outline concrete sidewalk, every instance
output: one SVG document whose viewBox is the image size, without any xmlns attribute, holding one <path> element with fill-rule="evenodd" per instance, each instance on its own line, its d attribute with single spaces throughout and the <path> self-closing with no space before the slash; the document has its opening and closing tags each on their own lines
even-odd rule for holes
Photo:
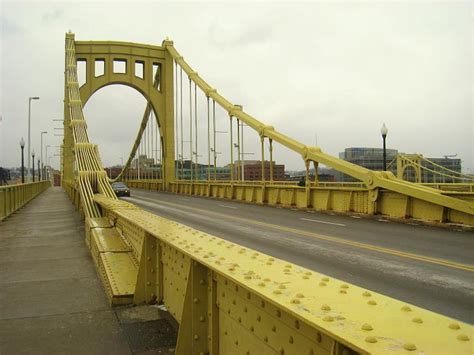
<svg viewBox="0 0 474 355">
<path fill-rule="evenodd" d="M 84 242 L 84 224 L 79 215 L 61 188 L 50 188 L 24 207 L 0 224 L 0 354 L 37 353 L 49 354 L 54 353 L 123 354 L 138 353 L 155 349 L 154 353 L 168 352 L 168 347 L 174 347 L 173 335 L 176 329 L 170 329 L 168 321 L 161 317 L 158 309 L 145 306 L 146 317 L 137 317 L 131 310 L 140 308 L 112 309 L 109 304 L 87 248 Z M 155 328 L 161 335 L 159 344 L 136 344 L 135 328 L 146 329 L 152 337 Z M 136 323 L 136 327 L 130 327 L 130 323 Z"/>
</svg>

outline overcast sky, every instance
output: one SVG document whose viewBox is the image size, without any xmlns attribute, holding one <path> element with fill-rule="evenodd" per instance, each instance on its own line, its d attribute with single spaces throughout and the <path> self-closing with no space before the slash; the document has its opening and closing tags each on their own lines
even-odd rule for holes
<svg viewBox="0 0 474 355">
<path fill-rule="evenodd" d="M 265 123 L 306 144 L 318 144 L 324 151 L 336 155 L 346 147 L 381 147 L 380 126 L 385 122 L 388 130 L 387 147 L 410 153 L 421 153 L 428 157 L 458 154 L 465 171 L 474 173 L 473 122 L 473 11 L 470 1 L 407 1 L 235 2 L 86 2 L 26 2 L 1 0 L 1 79 L 0 166 L 20 166 L 19 139 L 27 136 L 28 96 L 41 96 L 32 106 L 32 148 L 39 152 L 40 130 L 48 130 L 44 145 L 58 146 L 63 138 L 55 135 L 62 123 L 51 120 L 62 118 L 63 108 L 64 34 L 69 30 L 74 31 L 77 40 L 114 40 L 158 44 L 166 37 L 174 40 L 175 46 L 193 68 L 212 86 L 232 102 L 243 105 L 245 110 Z M 85 107 L 91 140 L 98 145 L 105 166 L 121 163 L 119 158 L 128 156 L 145 106 L 145 99 L 131 88 L 120 86 L 109 86 L 96 93 Z M 291 169 L 304 168 L 300 157 L 276 147 L 276 159 Z M 246 151 L 259 152 L 257 144 L 251 142 L 249 133 Z M 52 165 L 60 166 L 56 156 Z"/>
</svg>

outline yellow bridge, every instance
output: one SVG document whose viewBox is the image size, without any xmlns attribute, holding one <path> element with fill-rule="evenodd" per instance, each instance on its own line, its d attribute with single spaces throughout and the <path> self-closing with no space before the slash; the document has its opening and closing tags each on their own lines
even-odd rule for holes
<svg viewBox="0 0 474 355">
<path fill-rule="evenodd" d="M 407 182 L 389 172 L 372 171 L 326 154 L 318 147 L 307 146 L 264 124 L 222 96 L 191 68 L 168 39 L 158 46 L 121 42 L 76 41 L 73 33 L 67 33 L 65 47 L 64 137 L 61 162 L 62 186 L 85 219 L 85 241 L 112 305 L 163 304 L 179 325 L 176 354 L 357 354 L 374 353 L 473 354 L 472 316 L 466 315 L 463 322 L 440 314 L 466 314 L 465 307 L 459 313 L 434 312 L 355 285 L 359 279 L 348 270 L 339 277 L 354 283 L 327 276 L 327 266 L 319 268 L 318 263 L 276 253 L 271 256 L 261 251 L 256 240 L 223 239 L 201 230 L 199 221 L 192 227 L 177 221 L 185 217 L 165 218 L 171 212 L 231 224 L 238 235 L 244 226 L 258 233 L 283 233 L 310 249 L 315 241 L 336 245 L 341 253 L 333 258 L 356 264 L 354 250 L 376 256 L 390 264 L 391 258 L 399 260 L 399 273 L 417 271 L 416 263 L 422 263 L 435 274 L 441 268 L 446 278 L 458 271 L 467 282 L 466 294 L 472 295 L 473 258 L 463 257 L 461 243 L 472 246 L 471 236 L 454 237 L 444 248 L 457 248 L 458 260 L 443 253 L 443 242 L 432 228 L 432 239 L 426 238 L 437 250 L 426 254 L 414 248 L 402 233 L 422 233 L 414 226 L 400 223 L 401 234 L 392 236 L 406 245 L 386 244 L 372 240 L 352 240 L 343 234 L 331 236 L 331 228 L 348 227 L 359 219 L 371 229 L 386 233 L 379 227 L 392 220 L 402 220 L 414 225 L 420 220 L 434 224 L 463 226 L 467 230 L 474 225 L 474 196 L 469 176 L 463 177 L 463 188 Z M 130 199 L 121 200 L 116 197 L 100 159 L 98 146 L 90 142 L 83 107 L 92 95 L 101 88 L 113 84 L 127 85 L 139 91 L 148 101 L 133 148 L 117 180 L 137 189 Z M 274 179 L 274 152 L 276 147 L 290 150 L 305 164 L 306 174 L 301 184 Z M 8 216 L 47 187 L 44 182 L 12 188 L 0 188 L 0 217 Z M 243 174 L 245 161 L 243 142 L 244 126 L 260 141 L 260 181 L 246 181 Z M 238 214 L 229 200 L 248 202 L 240 206 L 267 205 L 307 211 L 298 213 L 298 222 L 321 226 L 316 234 L 313 229 L 283 222 L 283 211 L 275 209 L 271 218 L 258 210 L 250 210 L 247 215 Z M 325 183 L 310 179 L 311 165 L 317 171 L 319 163 L 357 179 L 358 183 Z M 222 177 L 216 165 L 219 149 L 229 149 L 228 176 Z M 216 143 L 217 124 L 228 128 L 228 147 L 218 147 Z M 190 205 L 191 197 L 160 194 L 143 190 L 150 190 L 216 198 L 217 205 L 202 198 Z M 85 61 L 85 84 L 79 84 L 77 64 Z M 403 156 L 398 165 L 419 167 L 421 162 Z M 313 218 L 314 211 L 325 211 L 330 219 Z M 98 62 L 103 63 L 104 72 L 97 76 L 95 68 Z M 207 157 L 198 155 L 198 143 L 205 147 Z M 115 72 L 116 64 L 121 62 L 126 70 Z M 345 214 L 355 218 L 330 216 L 335 213 Z M 152 212 L 162 208 L 162 217 Z M 152 157 L 153 163 L 142 162 Z"/>
</svg>

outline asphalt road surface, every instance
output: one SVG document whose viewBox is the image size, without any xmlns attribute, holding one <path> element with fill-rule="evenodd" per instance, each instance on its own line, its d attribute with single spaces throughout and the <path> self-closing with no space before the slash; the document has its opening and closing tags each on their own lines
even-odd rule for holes
<svg viewBox="0 0 474 355">
<path fill-rule="evenodd" d="M 474 324 L 474 233 L 420 225 L 392 222 L 382 218 L 362 218 L 355 216 L 343 216 L 255 205 L 232 201 L 133 189 L 130 198 L 123 198 L 146 210 L 227 240 L 246 246 L 275 257 L 283 259 L 313 270 L 466 322 Z"/>
</svg>

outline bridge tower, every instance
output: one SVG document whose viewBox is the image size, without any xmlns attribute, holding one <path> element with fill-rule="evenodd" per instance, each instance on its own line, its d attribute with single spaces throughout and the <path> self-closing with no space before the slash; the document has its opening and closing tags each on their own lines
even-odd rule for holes
<svg viewBox="0 0 474 355">
<path fill-rule="evenodd" d="M 104 41 L 74 41 L 76 62 L 85 62 L 86 82 L 79 89 L 81 105 L 85 105 L 92 95 L 103 87 L 110 85 L 126 85 L 140 92 L 147 101 L 147 107 L 146 114 L 153 110 L 159 127 L 162 150 L 164 186 L 166 190 L 175 177 L 174 146 L 174 85 L 173 81 L 174 60 L 165 46 L 173 45 L 172 41 L 164 40 L 161 46 L 155 46 L 124 42 Z M 67 83 L 65 83 L 64 116 L 64 137 L 63 180 L 68 181 L 74 180 L 74 141 L 71 118 L 71 111 L 76 103 L 72 102 L 69 97 Z M 68 33 L 65 40 L 74 40 L 74 34 Z M 95 70 L 98 64 L 104 68 L 100 73 Z M 138 146 L 141 137 L 137 137 L 134 147 Z M 127 160 L 126 166 L 130 165 L 132 157 Z M 115 70 L 119 65 L 126 70 Z M 66 67 L 71 64 L 66 63 Z"/>
</svg>

